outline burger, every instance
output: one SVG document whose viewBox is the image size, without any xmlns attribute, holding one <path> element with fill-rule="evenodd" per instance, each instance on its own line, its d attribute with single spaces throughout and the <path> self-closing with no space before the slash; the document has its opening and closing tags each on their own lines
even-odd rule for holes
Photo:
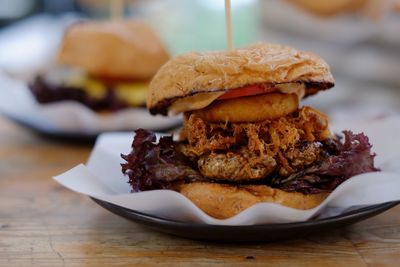
<svg viewBox="0 0 400 267">
<path fill-rule="evenodd" d="M 345 130 L 342 136 L 334 135 L 329 128 L 327 115 L 311 107 L 300 107 L 300 99 L 334 87 L 334 80 L 326 63 L 313 53 L 299 51 L 288 46 L 260 43 L 231 51 L 186 53 L 171 60 L 160 69 L 151 82 L 146 105 L 152 114 L 184 113 L 184 125 L 176 141 L 172 136 L 163 136 L 158 139 L 155 134 L 143 129 L 138 129 L 134 137 L 131 154 L 123 155 L 122 172 L 127 175 L 133 192 L 160 189 L 175 190 L 189 199 L 207 214 L 220 219 L 228 218 L 257 203 L 270 202 L 301 210 L 310 209 L 318 205 L 340 184 L 351 177 L 361 173 L 379 171 L 374 166 L 374 158 L 368 138 L 362 133 L 356 134 Z"/>
<path fill-rule="evenodd" d="M 316 15 L 325 16 L 329 16 L 341 14 L 343 13 L 354 12 L 363 8 L 367 4 L 368 0 L 338 0 L 324 1 L 302 0 L 286 0 L 291 3 L 301 8 L 306 11 L 310 12 Z"/>
<path fill-rule="evenodd" d="M 360 0 L 335 0 L 325 1 L 303 0 L 286 0 L 290 3 L 296 6 L 309 13 L 322 17 L 328 17 L 339 16 L 345 14 L 356 14 L 358 13 L 376 21 L 382 19 L 386 15 L 392 11 L 397 12 L 399 8 L 400 4 L 399 0 L 389 1 Z"/>
<path fill-rule="evenodd" d="M 93 21 L 79 22 L 72 25 L 66 30 L 57 56 L 57 65 L 45 74 L 39 75 L 30 83 L 30 88 L 39 103 L 49 103 L 68 100 L 79 102 L 91 109 L 97 111 L 113 111 L 125 108 L 145 106 L 148 87 L 148 83 L 157 71 L 169 58 L 168 53 L 160 40 L 150 27 L 142 22 L 134 20 L 117 20 L 115 21 Z"/>
</svg>

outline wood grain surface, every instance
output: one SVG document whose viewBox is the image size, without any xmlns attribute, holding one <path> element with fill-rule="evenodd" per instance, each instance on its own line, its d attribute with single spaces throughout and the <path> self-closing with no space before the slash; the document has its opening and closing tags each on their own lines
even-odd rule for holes
<svg viewBox="0 0 400 267">
<path fill-rule="evenodd" d="M 0 266 L 144 266 L 208 266 L 212 265 L 241 266 L 359 266 L 400 266 L 400 205 L 376 217 L 343 229 L 338 229 L 329 233 L 317 234 L 307 238 L 268 244 L 246 244 L 238 245 L 209 243 L 183 239 L 158 233 L 116 216 L 104 210 L 86 197 L 69 191 L 53 181 L 51 177 L 64 171 L 81 162 L 85 162 L 91 150 L 90 146 L 62 143 L 43 139 L 20 127 L 0 117 Z"/>
</svg>

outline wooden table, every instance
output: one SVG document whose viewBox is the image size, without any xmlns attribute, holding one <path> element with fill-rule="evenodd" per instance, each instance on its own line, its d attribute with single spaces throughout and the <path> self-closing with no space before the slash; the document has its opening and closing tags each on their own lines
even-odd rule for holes
<svg viewBox="0 0 400 267">
<path fill-rule="evenodd" d="M 155 232 L 107 212 L 86 197 L 67 190 L 53 181 L 51 177 L 62 172 L 79 163 L 85 162 L 91 150 L 90 146 L 68 144 L 42 139 L 0 117 L 0 266 L 108 266 L 112 265 L 125 266 L 137 265 L 182 266 L 203 266 L 216 265 L 239 266 L 245 265 L 278 266 L 400 266 L 400 206 L 371 219 L 343 229 L 338 229 L 330 233 L 318 234 L 302 239 L 270 244 L 244 244 L 240 245 L 208 243 L 182 239 Z"/>
</svg>

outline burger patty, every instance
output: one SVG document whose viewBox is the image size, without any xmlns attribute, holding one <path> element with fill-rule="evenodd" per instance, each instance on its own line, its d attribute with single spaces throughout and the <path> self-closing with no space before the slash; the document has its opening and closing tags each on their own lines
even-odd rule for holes
<svg viewBox="0 0 400 267">
<path fill-rule="evenodd" d="M 269 156 L 263 157 L 256 157 L 248 153 L 244 154 L 233 153 L 221 154 L 212 153 L 212 154 L 201 156 L 198 160 L 198 168 L 202 175 L 209 178 L 217 180 L 224 180 L 237 181 L 257 179 L 261 179 L 271 174 L 276 168 L 277 164 L 274 158 Z"/>
<path fill-rule="evenodd" d="M 105 95 L 99 98 L 91 97 L 83 88 L 61 85 L 56 85 L 46 82 L 43 78 L 39 76 L 29 85 L 29 87 L 37 102 L 43 104 L 69 100 L 70 101 L 75 101 L 80 103 L 95 111 L 115 111 L 124 109 L 130 106 L 126 101 L 117 97 L 114 89 L 110 87 L 106 89 Z"/>
<path fill-rule="evenodd" d="M 213 153 L 203 155 L 198 158 L 192 156 L 192 160 L 197 161 L 197 165 L 200 172 L 203 176 L 216 180 L 235 181 L 246 181 L 263 179 L 274 173 L 278 173 L 282 177 L 286 177 L 300 170 L 302 170 L 316 162 L 320 161 L 324 154 L 323 148 L 321 142 L 304 142 L 296 147 L 292 147 L 281 153 L 275 158 L 267 155 L 261 156 L 250 152 L 245 149 L 239 152 Z M 182 149 L 183 154 L 188 150 Z"/>
<path fill-rule="evenodd" d="M 326 154 L 324 150 L 323 145 L 319 142 L 305 142 L 299 143 L 296 147 L 292 147 L 288 149 L 288 150 L 284 152 L 279 154 L 279 158 L 281 162 L 278 172 L 280 177 L 286 177 L 294 173 L 304 169 L 309 166 L 315 163 L 320 161 Z"/>
</svg>

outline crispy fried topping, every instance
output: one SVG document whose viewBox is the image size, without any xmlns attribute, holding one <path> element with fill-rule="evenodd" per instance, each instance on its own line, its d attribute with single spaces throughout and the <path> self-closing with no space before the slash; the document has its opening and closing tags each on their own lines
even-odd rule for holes
<svg viewBox="0 0 400 267">
<path fill-rule="evenodd" d="M 311 142 L 324 140 L 330 136 L 330 132 L 328 128 L 328 120 L 327 116 L 316 110 L 310 107 L 304 107 L 285 117 L 270 121 L 265 121 L 254 123 L 209 123 L 191 113 L 187 114 L 184 128 L 181 135 L 181 139 L 188 142 L 188 152 L 197 156 L 216 151 L 233 150 L 238 148 L 245 147 L 261 156 L 263 155 L 275 157 L 280 150 L 285 150 L 296 145 L 299 141 L 306 141 Z"/>
</svg>

